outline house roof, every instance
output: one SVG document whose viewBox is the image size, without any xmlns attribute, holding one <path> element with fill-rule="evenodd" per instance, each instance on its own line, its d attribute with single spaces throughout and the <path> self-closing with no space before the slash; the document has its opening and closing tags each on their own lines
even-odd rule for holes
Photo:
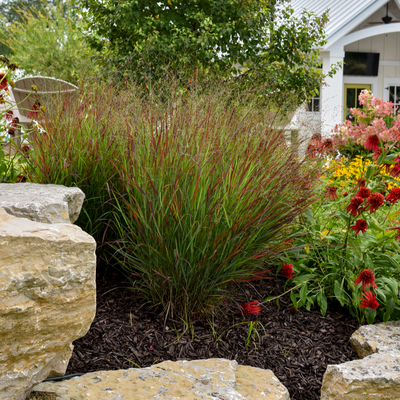
<svg viewBox="0 0 400 400">
<path fill-rule="evenodd" d="M 326 48 L 342 37 L 349 33 L 379 9 L 387 4 L 389 0 L 358 0 L 354 1 L 344 0 L 291 0 L 290 3 L 294 10 L 294 16 L 299 17 L 303 9 L 320 15 L 329 8 L 329 21 L 325 29 L 327 36 L 328 44 L 324 47 Z M 397 0 L 395 2 L 398 7 L 399 3 Z"/>
</svg>

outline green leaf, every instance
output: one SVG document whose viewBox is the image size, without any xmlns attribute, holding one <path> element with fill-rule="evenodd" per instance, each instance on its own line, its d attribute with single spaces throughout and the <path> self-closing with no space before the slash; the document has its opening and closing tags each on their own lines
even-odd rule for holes
<svg viewBox="0 0 400 400">
<path fill-rule="evenodd" d="M 340 303 L 343 307 L 346 303 L 346 300 L 344 296 L 344 292 L 342 287 L 341 286 L 338 281 L 335 281 L 334 288 L 334 293 L 336 298 Z"/>
<path fill-rule="evenodd" d="M 367 166 L 366 175 L 366 180 L 369 180 L 372 176 L 374 173 L 376 169 L 375 165 L 371 165 L 373 164 Z"/>
<path fill-rule="evenodd" d="M 377 313 L 376 309 L 365 308 L 367 309 L 366 310 L 365 312 L 368 324 L 373 324 L 374 320 L 375 320 L 376 314 Z"/>
<path fill-rule="evenodd" d="M 306 300 L 307 296 L 307 293 L 308 289 L 307 284 L 306 284 L 302 286 L 300 292 L 300 298 L 302 303 L 304 304 Z"/>
<path fill-rule="evenodd" d="M 293 290 L 290 293 L 290 298 L 293 304 L 296 308 L 296 309 L 298 308 L 297 305 L 297 299 L 296 295 Z"/>
<path fill-rule="evenodd" d="M 320 291 L 317 297 L 317 301 L 320 307 L 321 312 L 322 316 L 325 316 L 327 309 L 327 299 L 323 291 Z"/>
<path fill-rule="evenodd" d="M 393 312 L 395 308 L 395 302 L 393 298 L 391 298 L 387 300 L 386 305 L 386 310 L 383 316 L 383 321 L 386 322 L 390 319 L 390 317 Z"/>
</svg>

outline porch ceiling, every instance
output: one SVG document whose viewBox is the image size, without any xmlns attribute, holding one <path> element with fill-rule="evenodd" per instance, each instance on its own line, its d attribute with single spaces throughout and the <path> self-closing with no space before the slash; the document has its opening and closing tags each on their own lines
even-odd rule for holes
<svg viewBox="0 0 400 400">
<path fill-rule="evenodd" d="M 291 5 L 295 11 L 294 16 L 299 17 L 304 8 L 308 11 L 312 11 L 318 15 L 329 9 L 329 21 L 325 29 L 327 36 L 328 42 L 325 48 L 328 48 L 338 40 L 349 33 L 379 9 L 384 6 L 389 2 L 390 8 L 390 12 L 396 17 L 400 12 L 399 8 L 400 0 L 370 0 L 357 1 L 341 0 L 291 0 Z"/>
</svg>

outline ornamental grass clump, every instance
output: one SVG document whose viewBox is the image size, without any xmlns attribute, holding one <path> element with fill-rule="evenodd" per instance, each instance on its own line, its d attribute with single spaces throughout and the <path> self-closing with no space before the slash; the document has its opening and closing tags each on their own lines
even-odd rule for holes
<svg viewBox="0 0 400 400">
<path fill-rule="evenodd" d="M 100 245 L 110 232 L 110 219 L 111 201 L 110 183 L 117 185 L 116 179 L 118 175 L 116 160 L 121 159 L 125 150 L 122 138 L 121 120 L 125 111 L 126 98 L 110 86 L 100 85 L 96 87 L 86 86 L 82 84 L 79 91 L 79 95 L 65 95 L 52 99 L 46 105 L 48 111 L 37 116 L 39 125 L 34 125 L 34 129 L 30 136 L 30 145 L 32 149 L 27 160 L 28 165 L 25 171 L 25 175 L 29 181 L 45 184 L 55 184 L 78 187 L 86 194 L 82 210 L 76 224 L 94 237 Z"/>
<path fill-rule="evenodd" d="M 229 289 L 234 282 L 246 280 L 264 266 L 264 262 L 276 256 L 287 235 L 284 229 L 312 203 L 311 184 L 316 175 L 311 164 L 296 157 L 296 149 L 288 145 L 282 131 L 272 129 L 274 116 L 242 100 L 242 106 L 233 103 L 223 89 L 214 88 L 212 93 L 198 95 L 195 91 L 171 97 L 167 103 L 151 102 L 138 102 L 129 118 L 130 133 L 126 140 L 127 154 L 119 168 L 119 179 L 123 184 L 122 189 L 115 192 L 115 221 L 120 240 L 114 244 L 116 251 L 115 256 L 128 274 L 134 287 L 152 304 L 160 309 L 167 315 L 187 320 L 200 313 L 214 310 L 230 294 Z"/>
</svg>

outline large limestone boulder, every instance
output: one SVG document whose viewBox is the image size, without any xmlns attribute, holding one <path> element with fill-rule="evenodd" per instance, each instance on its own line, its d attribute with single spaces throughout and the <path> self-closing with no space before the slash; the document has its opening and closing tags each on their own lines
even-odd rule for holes
<svg viewBox="0 0 400 400">
<path fill-rule="evenodd" d="M 12 216 L 0 208 L 0 400 L 23 400 L 30 392 L 32 387 L 46 378 L 52 370 L 61 364 L 70 350 L 69 346 L 75 340 L 85 335 L 95 315 L 96 292 L 95 287 L 95 240 L 78 227 L 71 224 L 46 224 Z"/>
<path fill-rule="evenodd" d="M 34 221 L 53 224 L 54 223 L 72 223 L 76 221 L 80 213 L 85 195 L 79 188 L 71 187 L 67 187 L 60 185 L 46 185 L 31 183 L 8 184 L 2 183 L 0 186 L 0 207 L 4 208 L 7 213 L 18 217 L 27 218 Z"/>
<path fill-rule="evenodd" d="M 351 337 L 349 342 L 360 358 L 362 358 L 377 353 L 394 350 L 400 351 L 400 321 L 393 321 L 385 323 L 381 323 L 373 325 L 367 325 L 361 326 Z"/>
<path fill-rule="evenodd" d="M 352 361 L 337 365 L 329 365 L 323 379 L 321 391 L 321 400 L 363 400 L 367 399 L 386 400 L 400 400 L 400 352 L 396 351 L 387 351 L 389 352 L 379 353 L 368 356 L 361 360 Z"/>
<path fill-rule="evenodd" d="M 35 392 L 53 393 L 57 400 L 87 400 L 91 399 L 112 400 L 170 399 L 193 400 L 207 399 L 212 400 L 289 400 L 289 393 L 271 371 L 250 367 L 238 366 L 237 362 L 223 359 L 208 359 L 208 360 L 184 361 L 173 362 L 167 361 L 148 368 L 111 371 L 103 371 L 90 373 L 61 382 L 46 382 L 34 387 Z"/>
</svg>

